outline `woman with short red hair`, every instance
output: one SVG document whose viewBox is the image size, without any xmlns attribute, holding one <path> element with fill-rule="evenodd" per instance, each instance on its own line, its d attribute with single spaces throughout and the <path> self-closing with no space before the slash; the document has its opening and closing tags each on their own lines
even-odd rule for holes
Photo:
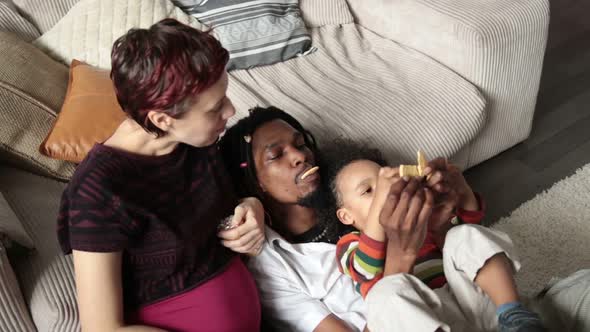
<svg viewBox="0 0 590 332">
<path fill-rule="evenodd" d="M 228 79 L 225 69 L 229 54 L 213 36 L 167 18 L 148 29 L 133 29 L 116 41 L 112 51 L 112 78 L 119 102 L 128 117 L 105 142 L 95 145 L 81 164 L 63 194 L 58 222 L 58 237 L 64 253 L 73 253 L 81 325 L 84 331 L 257 331 L 260 327 L 260 305 L 254 281 L 237 253 L 257 255 L 264 239 L 263 226 L 264 211 L 258 199 L 248 198 L 239 202 L 234 193 L 218 150 L 217 141 L 235 110 L 226 95 Z M 220 222 L 232 216 L 228 230 L 219 230 Z"/>
</svg>

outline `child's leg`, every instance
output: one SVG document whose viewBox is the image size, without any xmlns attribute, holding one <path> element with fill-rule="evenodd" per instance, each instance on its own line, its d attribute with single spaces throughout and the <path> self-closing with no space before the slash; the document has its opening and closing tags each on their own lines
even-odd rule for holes
<svg viewBox="0 0 590 332">
<path fill-rule="evenodd" d="M 477 225 L 460 225 L 452 228 L 447 234 L 443 251 L 443 258 L 445 275 L 450 288 L 463 312 L 466 319 L 479 328 L 485 330 L 493 330 L 497 328 L 496 306 L 493 301 L 475 281 L 478 275 L 490 260 L 495 257 L 507 257 L 508 266 L 509 270 L 517 271 L 521 266 L 515 255 L 513 243 L 506 234 Z M 509 286 L 506 297 L 514 297 Z M 493 268 L 498 261 L 493 259 Z M 486 280 L 487 274 L 484 274 L 484 285 Z"/>
<path fill-rule="evenodd" d="M 498 234 L 499 238 L 492 242 L 477 228 L 470 226 L 458 226 L 449 231 L 443 254 L 445 273 L 449 286 L 433 291 L 413 275 L 399 274 L 386 277 L 373 286 L 366 298 L 367 306 L 367 323 L 370 331 L 417 331 L 432 332 L 438 329 L 446 331 L 495 331 L 497 327 L 497 319 L 495 315 L 495 306 L 474 281 L 478 272 L 489 259 L 500 253 L 505 253 L 512 258 L 512 244 L 506 235 Z M 514 262 L 512 268 L 519 268 L 518 262 Z"/>
<path fill-rule="evenodd" d="M 500 331 L 544 331 L 543 325 L 538 315 L 525 308 L 521 303 L 518 296 L 514 279 L 512 267 L 508 258 L 503 254 L 497 254 L 488 260 L 476 276 L 475 281 L 491 299 L 497 307 L 496 312 L 498 316 Z"/>
<path fill-rule="evenodd" d="M 413 331 L 420 332 L 451 331 L 450 327 L 445 323 L 447 316 L 443 310 L 445 306 L 437 294 L 413 275 L 405 274 L 397 274 L 385 277 L 373 286 L 366 297 L 367 309 L 367 327 L 371 332 L 388 331 Z"/>
<path fill-rule="evenodd" d="M 486 330 L 495 328 L 498 321 L 495 313 L 497 308 L 500 319 L 501 331 L 508 325 L 511 330 L 518 331 L 521 326 L 527 325 L 529 320 L 540 327 L 540 321 L 538 317 L 521 306 L 518 300 L 518 295 L 513 275 L 520 267 L 520 263 L 515 258 L 513 243 L 507 235 L 501 232 L 475 225 L 463 225 L 451 229 L 446 238 L 443 253 L 443 259 L 445 267 L 445 275 L 453 292 L 467 319 L 471 319 L 477 326 Z"/>
<path fill-rule="evenodd" d="M 519 301 L 519 299 L 513 275 L 514 275 L 513 267 L 510 261 L 504 253 L 499 253 L 488 259 L 481 269 L 480 269 L 475 278 L 475 282 L 490 298 L 494 304 L 498 307 L 504 304 Z"/>
</svg>

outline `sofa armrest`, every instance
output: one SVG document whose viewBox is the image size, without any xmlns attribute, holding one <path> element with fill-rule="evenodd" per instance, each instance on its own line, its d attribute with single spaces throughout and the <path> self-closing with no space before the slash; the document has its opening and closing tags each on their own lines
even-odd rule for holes
<svg viewBox="0 0 590 332">
<path fill-rule="evenodd" d="M 531 129 L 546 43 L 549 17 L 549 5 L 547 0 L 387 0 L 347 0 L 356 22 L 382 36 L 420 51 L 450 68 L 478 87 L 488 102 L 486 125 L 480 134 L 463 153 L 465 166 L 471 166 L 491 157 L 528 137 Z"/>
</svg>

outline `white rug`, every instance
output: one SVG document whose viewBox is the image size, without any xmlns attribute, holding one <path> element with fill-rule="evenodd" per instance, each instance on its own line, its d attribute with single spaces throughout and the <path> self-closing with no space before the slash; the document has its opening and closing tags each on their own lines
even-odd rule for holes
<svg viewBox="0 0 590 332">
<path fill-rule="evenodd" d="M 524 295 L 531 295 L 541 290 L 552 277 L 563 277 L 583 268 L 590 268 L 590 163 L 579 170 L 573 175 L 557 183 L 553 187 L 520 206 L 508 217 L 501 219 L 493 228 L 502 230 L 510 235 L 516 245 L 523 267 L 517 276 L 517 282 L 520 292 Z"/>
</svg>

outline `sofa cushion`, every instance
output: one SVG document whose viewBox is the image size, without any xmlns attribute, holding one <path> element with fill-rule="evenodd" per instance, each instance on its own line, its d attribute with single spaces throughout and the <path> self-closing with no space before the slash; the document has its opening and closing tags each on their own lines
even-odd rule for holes
<svg viewBox="0 0 590 332">
<path fill-rule="evenodd" d="M 310 48 L 311 40 L 300 14 L 299 5 L 299 0 L 278 0 L 262 1 L 240 0 L 209 1 L 197 0 L 175 0 L 174 2 L 186 12 L 194 16 L 203 24 L 211 28 L 213 32 L 230 54 L 229 62 L 227 66 L 229 70 L 247 68 L 264 65 L 268 65 L 287 60 L 304 53 Z"/>
<path fill-rule="evenodd" d="M 6 235 L 9 239 L 14 241 L 28 248 L 33 248 L 34 246 L 33 242 L 28 233 L 23 227 L 21 222 L 16 216 L 12 209 L 5 199 L 0 188 L 0 234 Z"/>
<path fill-rule="evenodd" d="M 58 243 L 56 233 L 56 222 L 61 194 L 66 184 L 10 167 L 0 166 L 0 186 L 6 199 L 35 244 L 36 250 L 25 259 L 14 261 L 12 266 L 20 283 L 22 293 L 31 314 L 32 319 L 39 331 L 53 331 L 57 332 L 80 331 L 76 301 L 74 277 L 71 256 L 63 256 Z"/>
<path fill-rule="evenodd" d="M 118 103 L 112 82 L 109 76 L 109 71 L 100 69 L 74 60 L 70 68 L 68 89 L 64 103 L 56 122 L 40 148 L 41 153 L 53 158 L 78 162 L 82 161 L 95 143 L 106 141 L 126 117 Z"/>
<path fill-rule="evenodd" d="M 12 0 L 17 7 L 20 13 L 26 18 L 42 33 L 46 32 L 56 24 L 79 0 L 53 0 L 49 1 L 29 0 Z"/>
<path fill-rule="evenodd" d="M 39 37 L 40 33 L 35 26 L 20 14 L 16 6 L 12 2 L 12 0 L 4 0 L 0 2 L 0 31 L 4 31 L 11 32 L 17 35 L 22 39 L 26 41 L 30 41 Z"/>
<path fill-rule="evenodd" d="M 74 58 L 105 69 L 110 69 L 111 63 L 111 51 L 113 42 L 132 28 L 148 28 L 155 23 L 167 17 L 174 18 L 181 22 L 200 29 L 202 27 L 197 20 L 186 14 L 167 0 L 152 0 L 148 1 L 126 0 L 81 0 L 51 29 L 33 43 L 64 64 L 70 64 Z"/>
<path fill-rule="evenodd" d="M 23 259 L 27 259 L 33 246 L 32 240 L 13 211 L 0 189 L 0 331 L 31 331 L 35 329 L 34 325 L 20 289 L 18 282 L 9 260 Z"/>
<path fill-rule="evenodd" d="M 32 321 L 30 314 L 26 305 L 17 279 L 8 259 L 4 246 L 0 242 L 0 331 L 34 331 L 35 327 Z"/>
<path fill-rule="evenodd" d="M 356 140 L 371 140 L 375 147 L 381 149 L 390 162 L 414 162 L 417 149 L 421 149 L 429 156 L 451 156 L 472 139 L 485 124 L 485 101 L 477 88 L 449 69 L 421 53 L 384 39 L 372 32 L 354 24 L 328 25 L 312 30 L 312 39 L 318 51 L 305 57 L 274 65 L 230 72 L 228 95 L 236 107 L 237 115 L 230 120 L 230 125 L 247 114 L 247 110 L 255 105 L 274 105 L 290 113 L 315 135 L 320 143 L 341 136 L 349 137 Z"/>
<path fill-rule="evenodd" d="M 64 99 L 67 85 L 67 78 L 68 68 L 54 61 L 32 45 L 9 33 L 0 32 L 0 158 L 4 160 L 45 175 L 64 180 L 69 178 L 75 169 L 73 164 L 48 158 L 39 153 L 38 147 L 51 127 Z"/>
<path fill-rule="evenodd" d="M 300 8 L 302 16 L 306 26 L 310 28 L 319 27 L 326 25 L 333 25 L 353 23 L 354 19 L 352 14 L 350 11 L 346 0 L 300 0 Z"/>
</svg>

